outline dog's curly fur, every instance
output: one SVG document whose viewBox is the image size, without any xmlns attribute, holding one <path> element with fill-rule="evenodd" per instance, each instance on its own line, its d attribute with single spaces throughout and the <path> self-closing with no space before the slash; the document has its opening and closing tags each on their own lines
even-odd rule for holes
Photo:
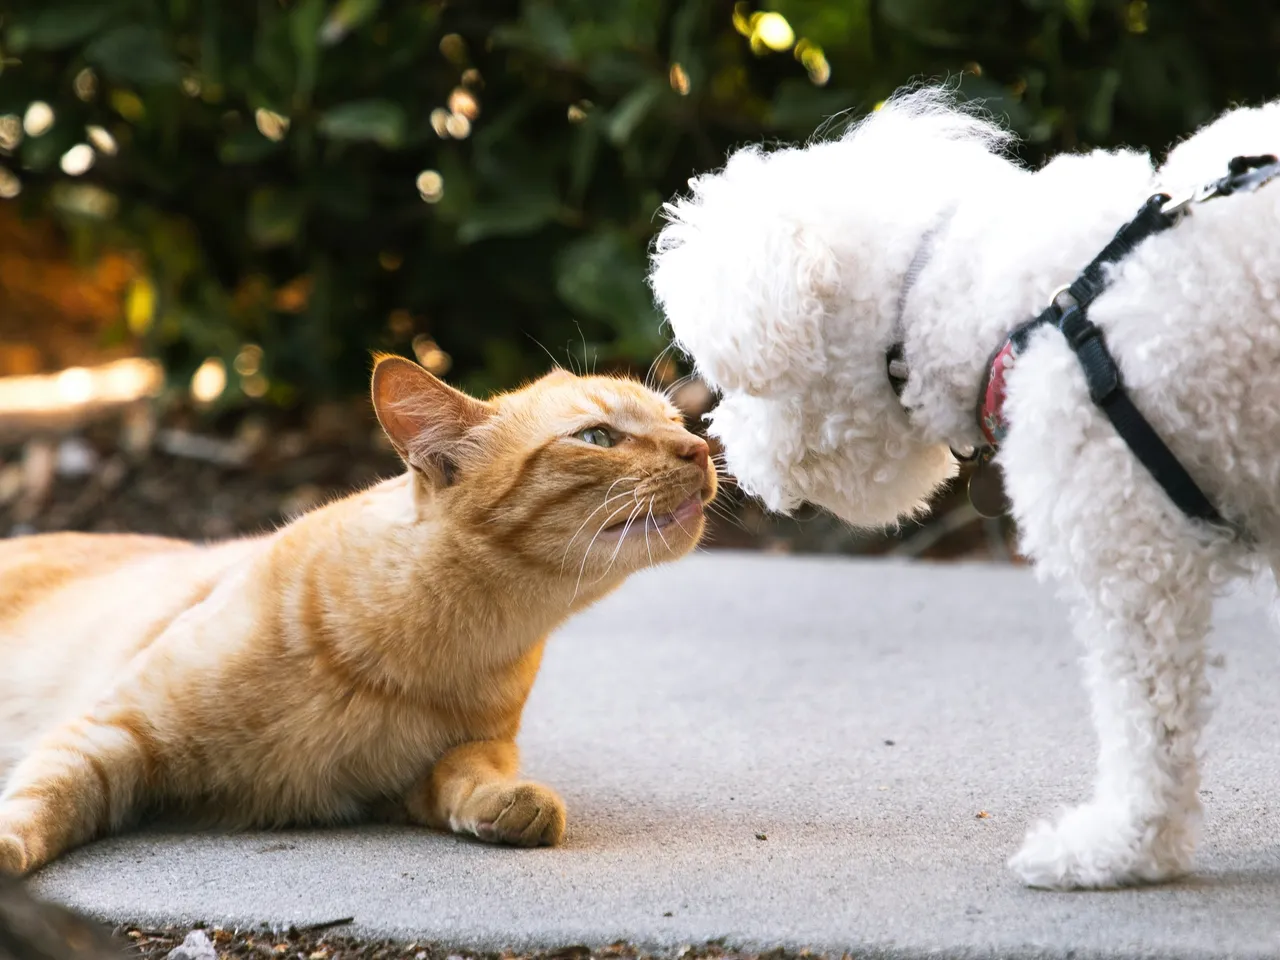
<svg viewBox="0 0 1280 960">
<path fill-rule="evenodd" d="M 1043 309 L 1055 288 L 1070 281 L 1157 188 L 1174 194 L 1220 177 L 1234 155 L 1280 153 L 1280 103 L 1230 112 L 1174 148 L 1159 172 L 1146 154 L 1127 150 L 1061 156 L 1034 173 L 1002 155 L 1009 135 L 940 88 L 901 93 L 838 139 L 769 152 L 752 146 L 734 153 L 722 171 L 690 180 L 691 193 L 672 202 L 653 253 L 651 284 L 679 343 L 722 396 L 711 423 L 742 486 L 777 511 L 812 501 L 856 525 L 881 525 L 915 513 L 956 468 L 948 448 L 980 444 L 976 397 L 990 354 L 1013 327 Z M 1205 642 L 1215 590 L 1232 578 L 1280 561 L 1280 194 L 1279 181 L 1252 193 L 1213 199 L 1171 230 L 1146 240 L 1113 271 L 1114 283 L 1091 307 L 1138 406 L 1225 516 L 1249 534 L 1241 538 L 1186 519 L 1090 400 L 1079 363 L 1057 330 L 1041 329 L 1008 375 L 1005 411 L 1012 425 L 998 455 L 1024 551 L 1063 587 L 1087 653 L 1086 674 L 1101 748 L 1093 799 L 1033 828 L 1010 866 L 1032 886 L 1094 888 L 1167 880 L 1189 869 L 1201 813 L 1196 751 L 1206 716 Z M 911 374 L 900 403 L 885 374 L 885 350 L 900 339 Z M 938 225 L 931 256 L 898 312 L 905 277 L 925 234 Z"/>
</svg>

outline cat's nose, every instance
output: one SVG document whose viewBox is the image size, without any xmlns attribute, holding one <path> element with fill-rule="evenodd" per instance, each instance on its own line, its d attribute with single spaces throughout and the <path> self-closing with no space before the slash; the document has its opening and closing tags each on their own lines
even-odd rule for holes
<svg viewBox="0 0 1280 960">
<path fill-rule="evenodd" d="M 690 437 L 677 452 L 679 458 L 692 462 L 705 472 L 708 468 L 709 456 L 709 447 L 706 441 L 697 437 Z"/>
</svg>

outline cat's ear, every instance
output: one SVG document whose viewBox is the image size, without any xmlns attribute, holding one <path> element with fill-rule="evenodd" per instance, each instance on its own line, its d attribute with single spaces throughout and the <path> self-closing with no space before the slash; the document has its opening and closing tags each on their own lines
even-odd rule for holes
<svg viewBox="0 0 1280 960">
<path fill-rule="evenodd" d="M 429 480 L 434 486 L 448 486 L 454 481 L 458 450 L 473 428 L 483 423 L 495 413 L 493 407 L 445 384 L 416 363 L 399 356 L 382 356 L 377 358 L 372 379 L 372 401 L 378 419 L 393 447 L 406 464 Z"/>
</svg>

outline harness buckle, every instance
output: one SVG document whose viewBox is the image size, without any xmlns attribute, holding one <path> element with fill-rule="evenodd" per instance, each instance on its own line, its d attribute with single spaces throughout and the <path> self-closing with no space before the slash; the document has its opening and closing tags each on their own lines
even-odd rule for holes
<svg viewBox="0 0 1280 960">
<path fill-rule="evenodd" d="M 1230 194 L 1234 188 L 1233 177 L 1230 175 L 1213 182 L 1205 183 L 1180 195 L 1176 200 L 1171 198 L 1167 199 L 1161 207 L 1162 214 L 1175 220 L 1188 213 L 1192 205 L 1202 203 L 1217 196 Z M 1169 196 L 1161 193 L 1155 196 Z"/>
<path fill-rule="evenodd" d="M 1049 298 L 1048 306 L 1053 307 L 1058 309 L 1060 313 L 1065 313 L 1071 306 L 1075 306 L 1076 302 L 1074 297 L 1070 295 L 1071 284 L 1065 284 L 1055 289 L 1051 294 Z M 1060 299 L 1066 300 L 1060 303 Z"/>
<path fill-rule="evenodd" d="M 1174 219 L 1180 218 L 1195 200 L 1198 190 L 1185 192 L 1176 199 L 1170 198 L 1161 206 L 1160 212 L 1165 216 Z"/>
<path fill-rule="evenodd" d="M 1160 208 L 1160 212 L 1165 216 L 1175 220 L 1189 212 L 1192 205 L 1204 202 L 1218 195 L 1222 190 L 1222 181 L 1215 182 L 1201 185 L 1182 194 L 1176 199 L 1168 198 Z M 1169 196 L 1166 194 L 1159 194 L 1157 196 Z"/>
</svg>

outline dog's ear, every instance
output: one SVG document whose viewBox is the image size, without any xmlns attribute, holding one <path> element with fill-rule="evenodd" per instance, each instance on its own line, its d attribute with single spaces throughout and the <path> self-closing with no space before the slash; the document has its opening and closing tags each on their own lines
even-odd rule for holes
<svg viewBox="0 0 1280 960">
<path fill-rule="evenodd" d="M 668 223 L 655 241 L 650 283 L 680 347 L 693 357 L 700 372 L 718 388 L 764 397 L 800 392 L 826 371 L 824 324 L 840 295 L 840 277 L 835 253 L 799 210 L 774 193 L 780 174 L 763 169 L 775 159 L 750 148 L 735 155 L 722 173 L 691 180 L 692 194 L 665 206 Z"/>
</svg>

